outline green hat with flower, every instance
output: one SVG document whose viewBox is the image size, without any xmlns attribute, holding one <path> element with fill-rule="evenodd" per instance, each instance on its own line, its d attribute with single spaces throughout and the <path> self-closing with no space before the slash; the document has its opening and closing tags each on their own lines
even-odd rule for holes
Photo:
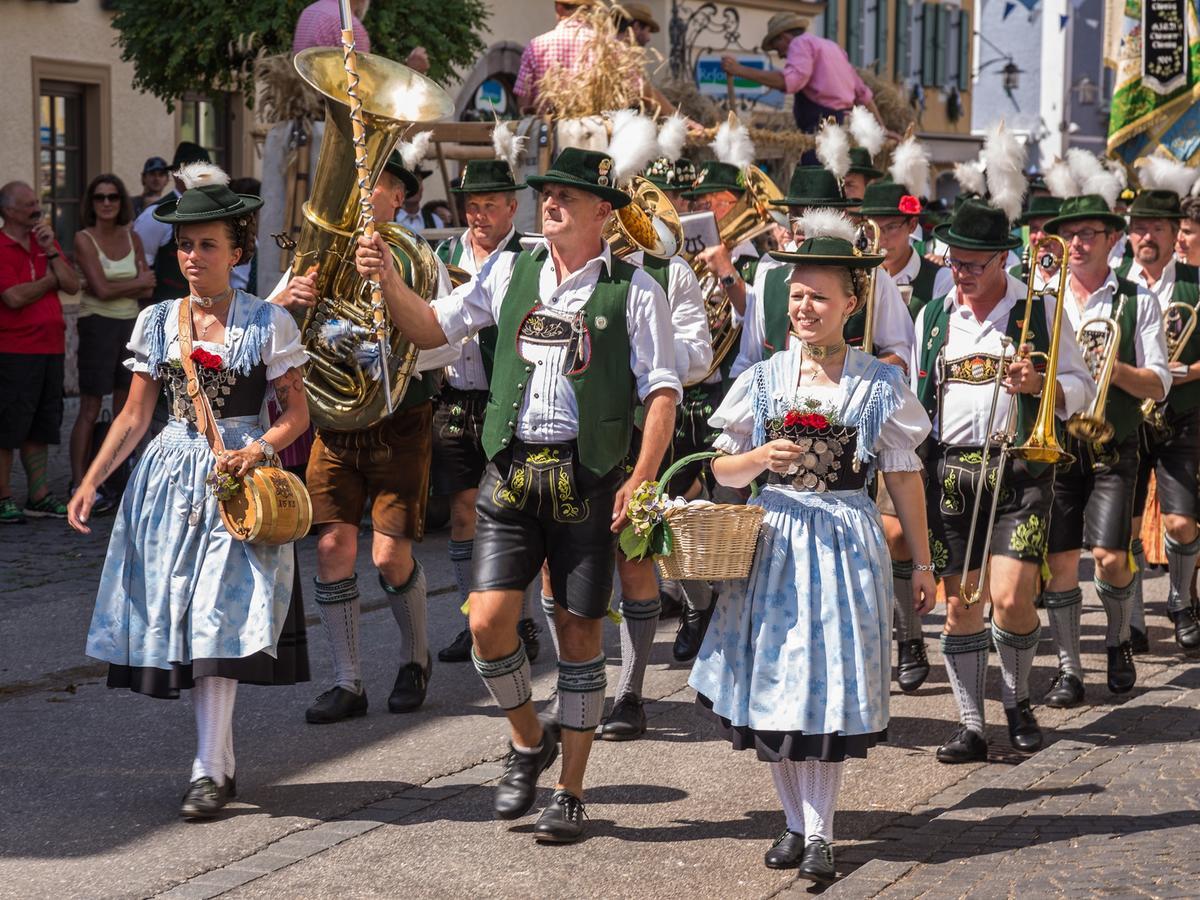
<svg viewBox="0 0 1200 900">
<path fill-rule="evenodd" d="M 861 205 L 857 211 L 861 216 L 876 217 L 918 216 L 922 213 L 922 204 L 919 198 L 910 193 L 905 185 L 897 183 L 888 178 L 867 185 Z"/>
</svg>

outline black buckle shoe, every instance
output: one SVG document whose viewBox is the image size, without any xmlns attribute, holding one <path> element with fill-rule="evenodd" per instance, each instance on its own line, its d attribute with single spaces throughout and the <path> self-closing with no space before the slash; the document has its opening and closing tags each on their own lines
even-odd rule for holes
<svg viewBox="0 0 1200 900">
<path fill-rule="evenodd" d="M 1134 665 L 1131 641 L 1127 641 L 1116 647 L 1107 647 L 1107 681 L 1110 692 L 1117 694 L 1123 694 L 1131 691 L 1136 682 L 1136 669 Z"/>
<path fill-rule="evenodd" d="M 616 741 L 625 741 L 634 740 L 645 734 L 647 726 L 643 700 L 635 695 L 627 693 L 617 699 L 609 715 L 601 725 L 598 736 L 603 740 Z"/>
<path fill-rule="evenodd" d="M 562 843 L 575 843 L 583 837 L 583 820 L 587 816 L 583 801 L 565 789 L 558 789 L 554 793 L 549 804 L 543 811 L 534 826 L 534 837 L 539 842 Z"/>
<path fill-rule="evenodd" d="M 231 798 L 229 781 L 219 786 L 212 778 L 205 776 L 192 781 L 182 800 L 180 811 L 182 817 L 186 819 L 214 819 Z"/>
<path fill-rule="evenodd" d="M 772 845 L 764 856 L 764 863 L 767 868 L 774 869 L 789 869 L 798 867 L 806 848 L 806 843 L 804 835 L 789 831 L 785 831 Z"/>
<path fill-rule="evenodd" d="M 1168 614 L 1174 626 L 1175 637 L 1178 647 L 1187 652 L 1193 651 L 1200 647 L 1200 624 L 1195 606 L 1188 606 L 1181 610 L 1173 612 L 1169 611 Z"/>
<path fill-rule="evenodd" d="M 391 693 L 388 699 L 388 710 L 393 713 L 404 713 L 416 711 L 424 702 L 432 669 L 432 659 L 424 669 L 418 663 L 409 663 L 400 668 Z"/>
<path fill-rule="evenodd" d="M 524 618 L 519 621 L 517 629 L 519 637 L 524 645 L 527 658 L 531 664 L 535 662 L 540 652 L 540 644 L 539 637 L 541 630 L 533 618 Z"/>
<path fill-rule="evenodd" d="M 988 746 L 983 736 L 965 726 L 960 726 L 953 736 L 936 750 L 936 757 L 939 762 L 950 764 L 958 764 L 974 762 L 983 762 L 987 760 Z"/>
<path fill-rule="evenodd" d="M 910 693 L 918 689 L 926 680 L 930 671 L 930 666 L 923 638 L 897 642 L 898 652 L 897 683 L 901 690 L 906 693 Z"/>
<path fill-rule="evenodd" d="M 1043 704 L 1052 708 L 1072 708 L 1082 703 L 1085 697 L 1085 691 L 1083 683 L 1079 677 L 1060 668 L 1053 684 L 1043 699 Z"/>
<path fill-rule="evenodd" d="M 799 867 L 798 876 L 822 885 L 832 884 L 836 877 L 832 847 L 830 843 L 819 837 L 811 837 L 804 851 Z"/>
<path fill-rule="evenodd" d="M 437 657 L 440 661 L 448 663 L 466 662 L 470 660 L 473 644 L 473 639 L 469 627 L 463 629 L 448 646 L 438 651 Z"/>
<path fill-rule="evenodd" d="M 1015 708 L 1005 708 L 1011 745 L 1017 750 L 1024 753 L 1034 753 L 1043 746 L 1043 735 L 1040 727 L 1036 720 L 1031 707 L 1030 701 L 1026 699 L 1018 702 Z"/>
<path fill-rule="evenodd" d="M 326 724 L 338 722 L 348 718 L 358 717 L 366 714 L 368 707 L 365 691 L 355 693 L 339 686 L 335 686 L 319 695 L 305 713 L 306 721 L 311 724 Z"/>
<path fill-rule="evenodd" d="M 540 774 L 554 762 L 558 754 L 558 744 L 544 733 L 541 747 L 533 753 L 523 753 L 511 747 L 505 763 L 505 771 L 494 793 L 494 810 L 497 818 L 509 820 L 522 817 L 532 808 L 536 795 L 537 781 Z"/>
<path fill-rule="evenodd" d="M 706 610 L 694 610 L 689 606 L 684 609 L 681 616 L 678 630 L 672 649 L 672 654 L 675 661 L 682 663 L 692 661 L 699 653 L 713 610 L 712 604 Z"/>
</svg>

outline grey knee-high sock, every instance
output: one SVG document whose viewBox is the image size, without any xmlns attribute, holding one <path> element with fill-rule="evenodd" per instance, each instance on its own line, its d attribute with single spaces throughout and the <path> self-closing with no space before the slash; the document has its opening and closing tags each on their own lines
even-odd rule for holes
<svg viewBox="0 0 1200 900">
<path fill-rule="evenodd" d="M 921 617 L 917 615 L 913 601 L 912 578 L 913 569 L 911 561 L 893 561 L 892 566 L 895 603 L 894 620 L 894 638 L 897 642 L 922 639 Z"/>
<path fill-rule="evenodd" d="M 984 701 L 988 654 L 991 641 L 989 633 L 985 630 L 974 634 L 964 635 L 942 634 L 941 647 L 947 672 L 960 713 L 960 721 L 965 727 L 982 735 L 984 728 Z"/>
<path fill-rule="evenodd" d="M 1105 641 L 1107 647 L 1116 647 L 1130 640 L 1130 624 L 1134 594 L 1134 582 L 1122 588 L 1115 587 L 1096 576 L 1094 583 L 1100 600 L 1106 614 L 1107 624 Z"/>
<path fill-rule="evenodd" d="M 1083 670 L 1080 652 L 1080 629 L 1082 606 L 1082 590 L 1078 587 L 1071 590 L 1059 592 L 1043 591 L 1044 606 L 1048 615 L 1052 638 L 1056 647 L 1061 669 L 1083 680 Z"/>
<path fill-rule="evenodd" d="M 1146 633 L 1143 587 L 1144 576 L 1146 568 L 1146 562 L 1143 544 L 1140 538 L 1134 536 L 1130 545 L 1130 551 L 1137 568 L 1134 578 L 1135 591 L 1131 622 L 1131 627 Z"/>
<path fill-rule="evenodd" d="M 1002 678 L 1002 705 L 1008 709 L 1015 708 L 1018 703 L 1029 700 L 1029 677 L 1036 654 L 1040 633 L 1040 623 L 1032 632 L 1022 635 L 1012 633 L 1001 628 L 993 621 L 991 627 L 993 640 L 999 655 Z"/>
<path fill-rule="evenodd" d="M 497 660 L 487 661 L 480 659 L 472 649 L 471 655 L 472 661 L 497 705 L 503 710 L 508 711 L 522 706 L 531 699 L 531 672 L 523 642 L 518 642 L 517 649 L 510 655 Z"/>
<path fill-rule="evenodd" d="M 448 555 L 452 565 L 456 584 L 459 592 L 459 605 L 464 604 L 469 596 L 470 588 L 474 540 L 461 541 L 451 540 L 448 543 Z"/>
<path fill-rule="evenodd" d="M 593 732 L 600 722 L 604 704 L 606 681 L 605 657 L 602 653 L 592 659 L 582 662 L 560 661 L 558 667 L 559 723 L 563 728 L 575 731 Z"/>
<path fill-rule="evenodd" d="M 632 600 L 623 596 L 620 605 L 622 620 L 620 631 L 622 654 L 621 675 L 615 695 L 618 699 L 628 693 L 640 698 L 643 692 L 644 676 L 661 611 L 661 601 L 657 596 L 650 600 Z"/>
<path fill-rule="evenodd" d="M 547 621 L 547 626 L 554 648 L 556 661 L 561 659 L 559 640 L 556 624 L 556 602 L 553 597 L 541 594 L 541 605 Z M 557 686 L 542 714 L 557 722 L 560 714 L 560 704 Z"/>
<path fill-rule="evenodd" d="M 414 559 L 414 569 L 405 585 L 398 587 L 390 586 L 380 573 L 379 581 L 388 598 L 393 614 L 401 633 L 400 666 L 415 663 L 425 668 L 430 665 L 427 624 L 427 593 L 425 576 L 419 561 Z"/>
<path fill-rule="evenodd" d="M 1193 574 L 1197 564 L 1197 559 L 1200 554 L 1200 537 L 1188 544 L 1179 544 L 1168 535 L 1164 539 L 1164 546 L 1168 560 L 1170 584 L 1167 601 L 1168 611 L 1177 613 L 1191 604 L 1190 590 Z"/>
<path fill-rule="evenodd" d="M 333 658 L 335 685 L 357 694 L 363 691 L 359 651 L 359 633 L 360 601 L 356 575 L 339 581 L 326 583 L 314 579 L 316 602 L 321 620 L 329 638 Z"/>
</svg>

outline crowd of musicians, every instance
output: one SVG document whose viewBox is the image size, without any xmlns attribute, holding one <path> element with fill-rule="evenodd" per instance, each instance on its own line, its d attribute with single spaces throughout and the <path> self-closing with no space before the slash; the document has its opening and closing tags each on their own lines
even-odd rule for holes
<svg viewBox="0 0 1200 900">
<path fill-rule="evenodd" d="M 86 652 L 110 664 L 109 684 L 168 699 L 192 690 L 199 739 L 182 815 L 212 819 L 236 794 L 232 716 L 238 685 L 308 681 L 301 585 L 293 548 L 232 539 L 213 495 L 316 427 L 305 472 L 318 548 L 312 591 L 334 662 L 327 687 L 304 713 L 309 724 L 337 723 L 368 713 L 359 646 L 360 589 L 386 596 L 400 630 L 389 712 L 413 712 L 436 687 L 425 576 L 416 557 L 431 489 L 451 502 L 449 555 L 466 621 L 439 661 L 472 664 L 511 726 L 511 746 L 493 804 L 501 820 L 529 814 L 541 774 L 562 754 L 555 790 L 532 830 L 538 841 L 573 842 L 584 836 L 584 774 L 593 739 L 630 740 L 644 736 L 643 678 L 664 604 L 682 604 L 674 659 L 690 663 L 700 708 L 737 750 L 751 750 L 770 767 L 787 822 L 764 861 L 824 884 L 833 879 L 832 820 L 844 762 L 886 740 L 894 640 L 898 689 L 915 692 L 930 674 L 922 617 L 945 595 L 941 650 L 960 718 L 936 754 L 947 765 L 987 759 L 984 714 L 989 652 L 995 647 L 1011 747 L 1032 754 L 1045 742 L 1033 706 L 1070 707 L 1136 686 L 1136 655 L 1149 649 L 1142 597 L 1142 513 L 1152 518 L 1169 574 L 1167 609 L 1179 650 L 1200 649 L 1193 578 L 1199 553 L 1200 339 L 1194 332 L 1200 273 L 1173 253 L 1191 173 L 1162 159 L 1141 169 L 1135 192 L 1117 170 L 1079 149 L 1029 181 L 1021 147 L 1001 126 L 990 133 L 979 164 L 960 167 L 961 194 L 944 222 L 929 217 L 929 155 L 911 136 L 887 149 L 818 142 L 819 165 L 797 165 L 782 193 L 745 152 L 746 141 L 716 140 L 717 160 L 695 162 L 664 136 L 639 158 L 629 119 L 606 152 L 569 148 L 525 181 L 511 126 L 497 125 L 496 159 L 468 162 L 456 188 L 467 230 L 435 250 L 401 229 L 358 234 L 344 276 L 379 285 L 389 324 L 419 351 L 399 405 L 364 423 L 339 422 L 313 392 L 317 344 L 352 372 L 372 371 L 364 348 L 321 314 L 333 281 L 316 266 L 296 265 L 267 300 L 230 287 L 230 270 L 253 255 L 256 197 L 234 194 L 220 169 L 198 162 L 176 171 L 178 192 L 152 213 L 171 228 L 188 294 L 145 308 L 133 329 L 130 397 L 69 507 L 72 526 L 85 531 L 93 492 L 149 432 L 161 394 L 170 418 L 142 453 L 116 518 Z M 763 506 L 764 522 L 749 578 L 722 583 L 662 581 L 650 559 L 628 559 L 617 545 L 634 492 L 684 456 L 707 448 L 716 456 L 678 470 L 667 496 Z M 1080 553 L 1086 547 L 1105 620 L 1106 683 L 1086 685 L 1080 645 Z M 398 151 L 379 163 L 371 197 L 375 220 L 387 223 L 418 185 L 414 156 Z M 658 227 L 679 212 L 711 213 L 722 241 L 694 255 Z M 534 709 L 530 666 L 547 633 L 558 661 L 557 689 L 547 709 Z M 1029 680 L 1047 620 L 1059 671 L 1047 691 Z M 603 636 L 609 618 L 620 619 L 620 683 L 608 691 Z M 520 235 L 513 225 L 520 195 L 536 193 L 541 234 Z M 369 513 L 374 574 L 359 588 L 358 533 Z M 645 196 L 669 200 L 646 216 Z M 214 455 L 208 425 L 224 439 Z"/>
</svg>

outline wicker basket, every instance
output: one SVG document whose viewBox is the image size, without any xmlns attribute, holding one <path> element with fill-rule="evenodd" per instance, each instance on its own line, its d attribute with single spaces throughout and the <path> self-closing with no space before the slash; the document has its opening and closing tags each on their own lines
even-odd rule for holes
<svg viewBox="0 0 1200 900">
<path fill-rule="evenodd" d="M 670 508 L 663 516 L 672 536 L 672 551 L 670 555 L 655 557 L 662 578 L 682 580 L 723 580 L 747 578 L 750 572 L 764 513 L 762 507 L 737 504 L 719 504 L 708 506 Z M 676 471 L 697 460 L 712 458 L 718 454 L 702 452 L 683 457 L 667 469 L 660 479 L 657 493 L 660 497 Z"/>
</svg>

